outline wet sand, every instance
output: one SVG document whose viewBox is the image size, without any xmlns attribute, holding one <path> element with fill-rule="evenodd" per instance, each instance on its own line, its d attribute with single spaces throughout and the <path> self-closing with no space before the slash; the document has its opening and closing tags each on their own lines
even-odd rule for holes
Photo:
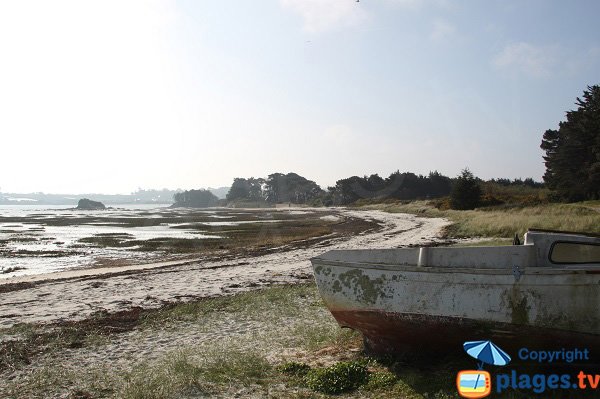
<svg viewBox="0 0 600 399">
<path fill-rule="evenodd" d="M 418 217 L 406 214 L 394 214 L 377 211 L 362 211 L 341 209 L 339 215 L 377 222 L 381 227 L 375 231 L 364 232 L 355 236 L 320 240 L 313 245 L 268 253 L 257 256 L 242 256 L 234 259 L 216 260 L 191 259 L 131 266 L 89 269 L 22 277 L 0 281 L 0 327 L 6 328 L 19 323 L 50 323 L 85 319 L 99 311 L 111 313 L 136 308 L 157 308 L 169 303 L 192 301 L 200 298 L 231 294 L 270 285 L 298 282 L 313 279 L 309 258 L 332 249 L 390 248 L 443 241 L 440 230 L 450 222 L 443 219 Z"/>
</svg>

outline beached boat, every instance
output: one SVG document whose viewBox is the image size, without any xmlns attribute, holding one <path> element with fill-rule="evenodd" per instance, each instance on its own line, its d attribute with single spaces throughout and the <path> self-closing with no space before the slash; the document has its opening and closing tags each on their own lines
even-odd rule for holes
<svg viewBox="0 0 600 399">
<path fill-rule="evenodd" d="M 318 288 L 325 303 L 339 324 L 359 331 L 363 334 L 366 350 L 377 353 L 395 353 L 409 351 L 437 351 L 458 348 L 465 341 L 489 339 L 510 350 L 526 346 L 532 348 L 556 348 L 591 347 L 600 349 L 600 237 L 577 233 L 531 230 L 526 233 L 523 245 L 487 247 L 432 247 L 372 250 L 333 250 L 311 259 Z"/>
</svg>

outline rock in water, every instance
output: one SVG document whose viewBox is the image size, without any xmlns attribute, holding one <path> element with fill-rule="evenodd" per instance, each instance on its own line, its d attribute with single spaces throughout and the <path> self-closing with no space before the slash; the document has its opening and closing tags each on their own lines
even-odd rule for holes
<svg viewBox="0 0 600 399">
<path fill-rule="evenodd" d="M 91 200 L 85 198 L 79 200 L 78 205 L 76 209 L 83 210 L 102 210 L 106 209 L 105 205 L 100 202 Z"/>
</svg>

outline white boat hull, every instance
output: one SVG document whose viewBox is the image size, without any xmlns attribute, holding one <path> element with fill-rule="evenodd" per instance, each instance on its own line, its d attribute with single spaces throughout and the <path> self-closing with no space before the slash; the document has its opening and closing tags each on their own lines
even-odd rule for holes
<svg viewBox="0 0 600 399">
<path fill-rule="evenodd" d="M 597 349 L 596 353 L 600 353 L 600 265 L 586 265 L 579 267 L 535 267 L 540 250 L 532 246 L 523 246 L 492 248 L 431 248 L 427 257 L 440 266 L 423 266 L 423 250 L 411 249 L 356 251 L 332 251 L 312 260 L 316 282 L 324 302 L 341 326 L 353 328 L 362 332 L 368 349 L 374 352 L 402 352 L 406 350 L 439 350 L 450 347 L 455 348 L 469 340 L 492 339 L 504 348 L 523 347 L 556 348 L 586 345 Z"/>
</svg>

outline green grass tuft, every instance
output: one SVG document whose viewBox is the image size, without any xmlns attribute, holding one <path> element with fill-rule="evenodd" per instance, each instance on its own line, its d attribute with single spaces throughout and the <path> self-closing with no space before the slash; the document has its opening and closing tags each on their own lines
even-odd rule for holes
<svg viewBox="0 0 600 399">
<path fill-rule="evenodd" d="M 311 369 L 305 376 L 306 385 L 312 390 L 328 394 L 338 394 L 355 390 L 362 385 L 368 382 L 369 374 L 367 367 L 357 362 L 340 362 L 328 367 Z"/>
<path fill-rule="evenodd" d="M 370 374 L 367 385 L 365 387 L 366 389 L 371 390 L 386 388 L 395 384 L 398 380 L 397 376 L 393 373 L 386 370 L 376 371 Z"/>
</svg>

